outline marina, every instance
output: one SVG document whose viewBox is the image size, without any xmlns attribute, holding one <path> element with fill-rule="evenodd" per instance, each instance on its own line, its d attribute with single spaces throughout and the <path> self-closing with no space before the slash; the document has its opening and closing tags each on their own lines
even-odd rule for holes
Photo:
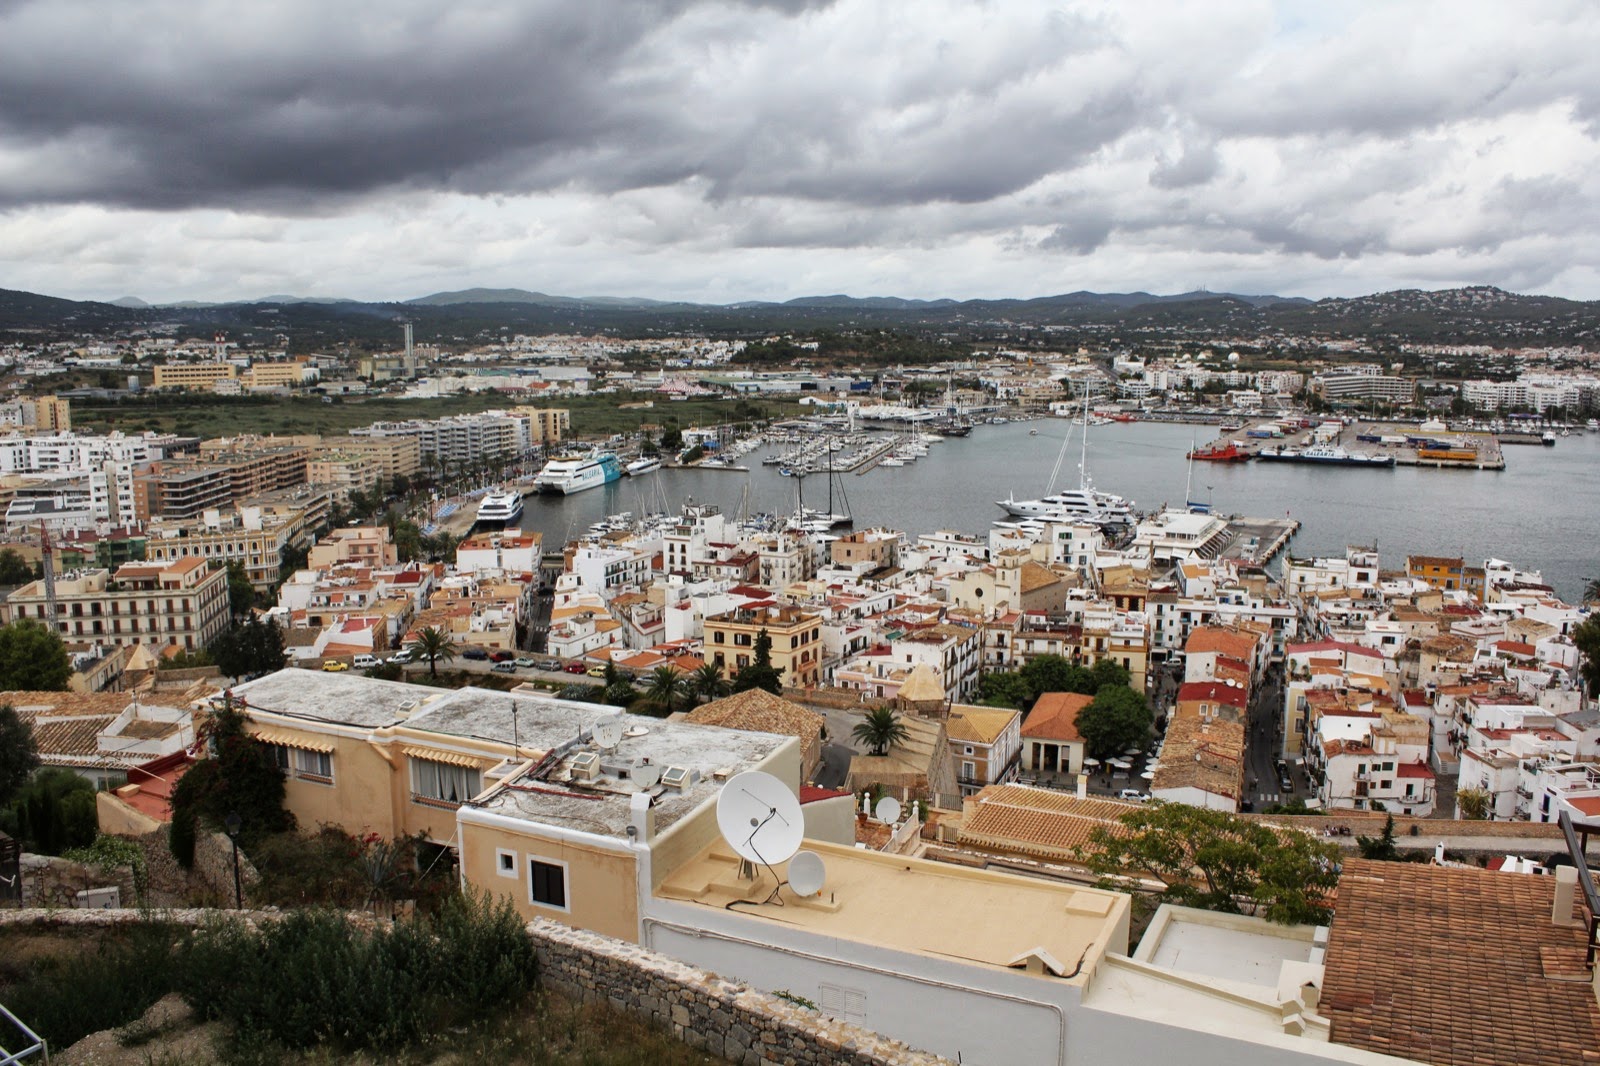
<svg viewBox="0 0 1600 1066">
<path fill-rule="evenodd" d="M 1189 500 L 1223 515 L 1269 516 L 1299 522 L 1299 530 L 1278 549 L 1298 555 L 1342 553 L 1347 543 L 1404 543 L 1479 559 L 1507 555 L 1515 544 L 1518 557 L 1543 571 L 1563 594 L 1577 597 L 1593 566 L 1582 546 L 1600 506 L 1600 485 L 1591 473 L 1600 456 L 1600 435 L 1577 432 L 1552 448 L 1518 448 L 1510 461 L 1491 451 L 1505 469 L 1464 467 L 1446 472 L 1405 457 L 1404 445 L 1366 447 L 1397 454 L 1395 467 L 1385 471 L 1278 463 L 1194 463 Z M 874 469 L 849 481 L 854 528 L 884 526 L 918 534 L 951 528 L 980 535 L 1006 516 L 993 502 L 1006 497 L 1035 498 L 1045 494 L 1069 424 L 1064 418 L 976 426 L 967 437 L 946 438 L 915 463 Z M 789 449 L 780 441 L 750 451 L 749 470 L 738 477 L 714 469 L 665 467 L 655 476 L 606 484 L 598 491 L 528 500 L 521 527 L 542 532 L 548 549 L 619 511 L 646 513 L 675 508 L 689 498 L 720 506 L 728 513 L 792 514 L 798 485 L 762 459 Z M 1096 484 L 1149 510 L 1184 506 L 1195 430 L 1188 424 L 1142 421 L 1095 428 L 1085 451 Z M 809 506 L 826 501 L 817 479 L 808 478 L 803 491 Z M 1342 429 L 1353 444 L 1356 434 L 1389 427 L 1365 423 Z M 882 448 L 896 434 L 872 434 Z"/>
</svg>

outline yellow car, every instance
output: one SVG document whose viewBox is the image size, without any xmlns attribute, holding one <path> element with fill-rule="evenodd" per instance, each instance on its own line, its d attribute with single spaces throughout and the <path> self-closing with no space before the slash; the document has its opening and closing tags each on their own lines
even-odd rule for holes
<svg viewBox="0 0 1600 1066">
<path fill-rule="evenodd" d="M 606 669 L 602 666 L 594 666 L 586 669 L 586 674 L 591 677 L 602 678 L 606 675 Z"/>
<path fill-rule="evenodd" d="M 330 660 L 323 663 L 321 669 L 326 672 L 339 672 L 346 671 L 350 668 L 347 663 L 336 660 Z"/>
</svg>

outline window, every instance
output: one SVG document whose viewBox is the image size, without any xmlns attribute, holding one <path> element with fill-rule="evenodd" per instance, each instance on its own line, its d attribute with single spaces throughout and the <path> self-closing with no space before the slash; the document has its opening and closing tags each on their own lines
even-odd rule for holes
<svg viewBox="0 0 1600 1066">
<path fill-rule="evenodd" d="M 331 753 L 311 751 L 303 749 L 295 749 L 293 753 L 294 768 L 297 776 L 304 779 L 320 780 L 332 784 L 332 766 Z"/>
<path fill-rule="evenodd" d="M 567 865 L 563 863 L 536 858 L 530 855 L 527 860 L 529 875 L 529 903 L 568 912 L 566 884 Z"/>
<path fill-rule="evenodd" d="M 413 801 L 425 804 L 457 806 L 470 799 L 480 791 L 479 774 L 476 768 L 462 767 L 432 760 L 414 757 L 410 759 Z"/>
<path fill-rule="evenodd" d="M 499 876 L 513 878 L 517 877 L 516 864 L 516 856 L 514 852 L 504 849 L 496 849 L 496 871 Z"/>
</svg>

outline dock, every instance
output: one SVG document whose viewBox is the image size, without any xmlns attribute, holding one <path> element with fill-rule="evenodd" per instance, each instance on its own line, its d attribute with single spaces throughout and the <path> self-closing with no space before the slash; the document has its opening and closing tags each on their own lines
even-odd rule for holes
<svg viewBox="0 0 1600 1066">
<path fill-rule="evenodd" d="M 1290 540 L 1300 529 L 1300 522 L 1288 517 L 1280 518 L 1234 517 L 1227 520 L 1230 542 L 1219 557 L 1247 565 L 1264 566 L 1284 550 Z"/>
</svg>

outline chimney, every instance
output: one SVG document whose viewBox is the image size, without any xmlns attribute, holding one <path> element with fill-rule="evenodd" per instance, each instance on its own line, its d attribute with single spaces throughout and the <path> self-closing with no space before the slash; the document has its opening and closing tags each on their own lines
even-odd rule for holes
<svg viewBox="0 0 1600 1066">
<path fill-rule="evenodd" d="M 633 793 L 630 799 L 630 809 L 629 836 L 635 845 L 648 845 L 653 838 L 655 819 L 651 797 L 649 793 Z"/>
<path fill-rule="evenodd" d="M 1577 869 L 1571 866 L 1558 866 L 1555 870 L 1555 890 L 1551 916 L 1553 925 L 1566 926 L 1573 924 L 1573 907 L 1577 877 Z"/>
<path fill-rule="evenodd" d="M 1087 799 L 1088 775 L 1082 772 L 1077 775 L 1077 798 L 1081 800 Z"/>
</svg>

